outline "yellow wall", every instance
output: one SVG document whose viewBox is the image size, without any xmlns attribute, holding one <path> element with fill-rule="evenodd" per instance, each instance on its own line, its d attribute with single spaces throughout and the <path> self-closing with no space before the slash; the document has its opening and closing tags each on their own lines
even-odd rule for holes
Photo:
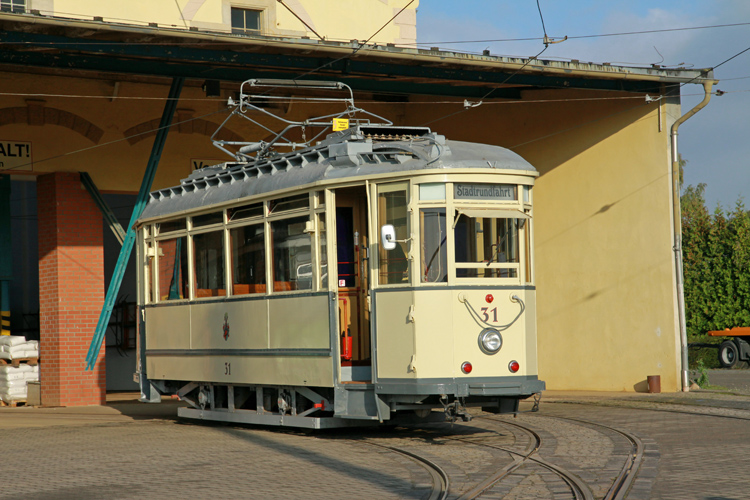
<svg viewBox="0 0 750 500">
<path fill-rule="evenodd" d="M 276 0 L 173 0 L 157 2 L 150 0 L 131 0 L 124 2 L 93 0 L 29 0 L 30 8 L 38 10 L 43 14 L 66 18 L 91 19 L 95 16 L 103 17 L 104 22 L 144 25 L 156 23 L 163 28 L 186 28 L 195 27 L 204 30 L 227 32 L 231 30 L 231 7 L 261 11 L 262 35 L 295 37 L 308 36 L 317 40 L 315 33 L 306 27 L 298 18 L 302 19 L 317 33 L 328 40 L 347 41 L 354 39 L 362 41 L 368 39 L 387 23 L 386 27 L 370 41 L 380 43 L 413 44 L 416 40 L 416 11 L 419 1 L 415 1 L 394 20 L 388 23 L 408 2 L 407 0 L 285 0 L 283 5 Z"/>
<path fill-rule="evenodd" d="M 431 124 L 432 128 L 452 138 L 497 144 L 517 151 L 540 171 L 534 194 L 539 373 L 549 389 L 644 391 L 647 375 L 660 375 L 663 391 L 680 390 L 679 332 L 677 327 L 672 256 L 668 124 L 664 104 L 646 104 L 643 98 L 613 93 L 564 90 L 525 92 L 522 100 L 485 104 Z M 406 118 L 417 125 L 459 110 L 461 105 L 417 106 Z"/>
<path fill-rule="evenodd" d="M 431 124 L 432 129 L 453 139 L 497 144 L 515 150 L 538 168 L 541 174 L 534 191 L 539 373 L 549 389 L 644 390 L 647 375 L 661 375 L 662 390 L 679 391 L 679 343 L 673 282 L 667 105 L 626 94 L 561 89 L 523 93 L 522 100 L 490 102 Z M 88 170 L 101 190 L 137 192 L 154 137 L 131 144 L 125 139 L 138 126 L 160 117 L 168 87 L 154 84 L 19 74 L 6 78 L 4 92 L 87 95 L 99 98 L 71 98 L 21 95 L 0 97 L 0 140 L 31 141 L 35 162 L 32 173 Z M 185 116 L 213 115 L 201 118 L 211 125 L 200 130 L 178 127 L 169 135 L 153 189 L 174 185 L 191 172 L 191 159 L 227 160 L 207 139 L 225 116 L 225 97 L 207 101 L 197 82 L 188 82 L 178 107 Z M 367 103 L 366 109 L 392 118 L 396 124 L 420 125 L 462 109 L 462 104 Z M 78 124 L 72 128 L 44 120 L 55 114 L 46 108 L 74 113 L 101 131 L 98 137 Z M 295 104 L 275 111 L 290 120 L 331 111 L 326 107 Z M 247 140 L 266 138 L 240 120 L 229 124 L 229 128 Z M 10 108 L 24 110 L 28 122 L 3 124 Z M 442 101 L 442 98 L 413 97 L 411 101 Z M 139 99 L 110 99 L 114 95 Z M 40 116 L 38 99 L 45 102 Z"/>
<path fill-rule="evenodd" d="M 88 171 L 99 189 L 106 192 L 138 192 L 154 140 L 154 131 L 158 125 L 169 89 L 169 85 L 33 75 L 35 74 L 8 74 L 3 91 L 19 95 L 0 97 L 0 141 L 31 142 L 33 164 L 14 169 L 15 174 L 28 173 L 37 174 L 59 171 Z M 188 81 L 183 89 L 172 129 L 168 136 L 152 189 L 162 189 L 176 184 L 191 173 L 194 160 L 210 165 L 233 159 L 212 145 L 210 137 L 228 115 L 227 96 L 239 89 L 239 84 L 224 84 L 223 96 L 209 99 L 201 88 L 202 81 Z M 299 120 L 346 109 L 343 105 L 323 105 L 296 102 L 289 106 L 285 104 L 270 110 L 286 119 Z M 231 139 L 228 133 L 236 133 L 236 140 L 268 140 L 272 137 L 242 118 L 233 117 L 217 138 Z M 402 107 L 396 104 L 367 105 L 372 112 L 393 115 Z M 73 114 L 86 122 L 68 123 L 59 119 L 61 112 Z M 42 115 L 42 122 L 28 123 L 29 113 Z M 200 119 L 182 125 L 176 124 L 191 117 Z M 279 125 L 266 118 L 264 122 L 273 129 Z M 11 124 L 4 121 L 15 115 L 16 119 Z M 347 93 L 332 94 L 344 97 Z"/>
</svg>

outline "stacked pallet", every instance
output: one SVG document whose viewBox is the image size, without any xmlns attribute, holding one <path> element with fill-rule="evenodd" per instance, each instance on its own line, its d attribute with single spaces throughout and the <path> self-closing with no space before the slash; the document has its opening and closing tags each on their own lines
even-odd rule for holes
<svg viewBox="0 0 750 500">
<path fill-rule="evenodd" d="M 39 380 L 39 372 L 38 361 L 39 353 L 37 341 L 28 341 L 22 336 L 0 336 L 0 402 L 4 405 L 16 406 L 27 401 L 28 389 L 28 382 Z"/>
</svg>

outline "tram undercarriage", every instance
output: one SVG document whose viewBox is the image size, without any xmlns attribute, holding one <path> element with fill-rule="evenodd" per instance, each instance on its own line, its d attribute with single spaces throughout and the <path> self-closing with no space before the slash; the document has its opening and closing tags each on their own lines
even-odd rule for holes
<svg viewBox="0 0 750 500">
<path fill-rule="evenodd" d="M 445 394 L 437 395 L 375 394 L 372 384 L 345 384 L 336 388 L 287 387 L 248 385 L 230 385 L 190 382 L 176 389 L 180 382 L 154 381 L 153 385 L 161 392 L 175 394 L 190 406 L 178 409 L 178 416 L 182 418 L 248 424 L 269 425 L 316 429 L 374 425 L 385 423 L 396 424 L 472 420 L 468 408 L 478 408 L 491 413 L 514 413 L 518 411 L 519 402 L 524 396 L 458 396 Z"/>
</svg>

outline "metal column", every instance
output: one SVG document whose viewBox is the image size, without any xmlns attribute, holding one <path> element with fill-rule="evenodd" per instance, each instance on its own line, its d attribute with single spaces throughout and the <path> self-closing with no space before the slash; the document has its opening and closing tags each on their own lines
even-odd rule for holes
<svg viewBox="0 0 750 500">
<path fill-rule="evenodd" d="M 127 231 L 125 239 L 106 295 L 104 304 L 86 359 L 86 370 L 92 370 L 96 362 L 110 318 L 122 281 L 125 270 L 135 242 L 135 233 L 133 226 L 144 210 L 166 139 L 177 105 L 184 81 L 184 77 L 175 77 L 172 82 L 168 97 L 154 142 L 148 163 Z"/>
</svg>

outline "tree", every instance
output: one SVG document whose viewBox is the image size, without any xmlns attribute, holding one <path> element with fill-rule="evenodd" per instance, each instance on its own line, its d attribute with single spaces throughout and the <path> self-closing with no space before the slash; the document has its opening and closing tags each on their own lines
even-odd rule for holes
<svg viewBox="0 0 750 500">
<path fill-rule="evenodd" d="M 696 187 L 688 186 L 681 195 L 683 267 L 686 313 L 686 325 L 689 342 L 714 342 L 719 339 L 708 338 L 705 332 L 740 326 L 750 326 L 750 217 L 741 200 L 737 202 L 733 211 L 727 214 L 719 205 L 712 215 L 706 209 L 704 196 L 705 184 L 700 184 Z M 703 359 L 706 365 L 716 365 L 716 352 L 703 350 L 695 353 L 694 359 Z"/>
</svg>

